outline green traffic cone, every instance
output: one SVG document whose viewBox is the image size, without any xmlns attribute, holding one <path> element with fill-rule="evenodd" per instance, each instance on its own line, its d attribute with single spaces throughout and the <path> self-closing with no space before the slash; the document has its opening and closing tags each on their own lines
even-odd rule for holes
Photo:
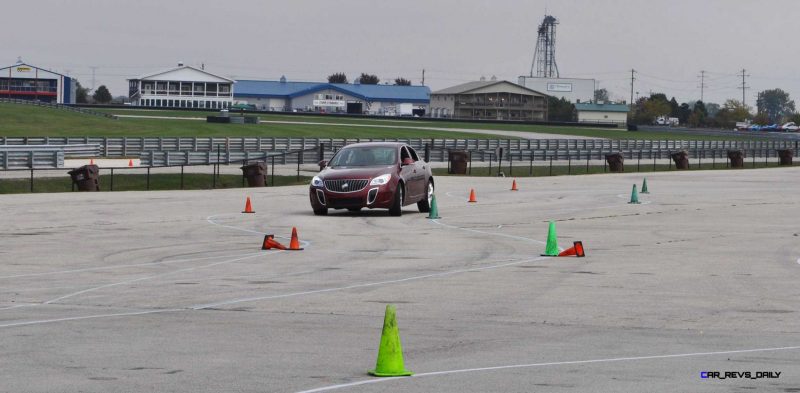
<svg viewBox="0 0 800 393">
<path fill-rule="evenodd" d="M 541 256 L 558 256 L 559 252 L 557 241 L 557 237 L 555 223 L 554 221 L 550 221 L 549 224 L 548 234 L 545 253 Z"/>
<path fill-rule="evenodd" d="M 387 305 L 377 361 L 375 369 L 367 372 L 371 375 L 381 377 L 386 377 L 409 376 L 414 374 L 404 368 L 404 364 L 402 350 L 396 318 L 395 314 L 396 310 L 394 305 Z"/>
<path fill-rule="evenodd" d="M 632 189 L 631 198 L 629 204 L 639 204 L 637 189 L 636 184 L 634 184 Z"/>
<path fill-rule="evenodd" d="M 649 194 L 646 178 L 644 178 L 641 190 L 642 195 L 643 194 Z"/>
<path fill-rule="evenodd" d="M 431 200 L 429 214 L 428 219 L 439 219 L 440 217 L 438 214 L 438 208 L 436 200 L 435 194 L 433 194 Z"/>
</svg>

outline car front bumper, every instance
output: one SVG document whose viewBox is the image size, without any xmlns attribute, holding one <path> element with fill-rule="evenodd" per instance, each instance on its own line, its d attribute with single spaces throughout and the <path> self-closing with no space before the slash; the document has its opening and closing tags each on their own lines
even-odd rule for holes
<svg viewBox="0 0 800 393">
<path fill-rule="evenodd" d="M 353 192 L 333 192 L 328 190 L 323 187 L 310 187 L 309 196 L 312 208 L 316 210 L 324 208 L 331 208 L 335 209 L 348 208 L 390 208 L 394 198 L 394 190 L 388 185 L 382 185 L 380 186 L 368 186 L 361 190 Z"/>
</svg>

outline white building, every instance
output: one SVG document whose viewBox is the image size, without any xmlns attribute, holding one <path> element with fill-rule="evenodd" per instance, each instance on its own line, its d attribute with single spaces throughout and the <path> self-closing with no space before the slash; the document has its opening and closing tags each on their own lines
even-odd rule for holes
<svg viewBox="0 0 800 393">
<path fill-rule="evenodd" d="M 141 76 L 135 79 L 129 79 L 129 97 L 132 105 L 137 106 L 169 108 L 194 108 L 217 109 L 229 108 L 232 104 L 234 80 L 210 73 L 204 70 L 178 63 L 178 67 L 167 70 Z"/>
<path fill-rule="evenodd" d="M 533 90 L 539 91 L 557 99 L 564 98 L 571 103 L 588 102 L 594 99 L 595 83 L 595 79 L 561 78 L 546 78 L 523 76 L 518 77 L 518 84 Z"/>
<path fill-rule="evenodd" d="M 76 97 L 76 81 L 68 76 L 27 64 L 20 59 L 12 66 L 0 68 L 0 98 L 20 99 L 62 104 L 74 104 Z"/>
<path fill-rule="evenodd" d="M 628 105 L 624 104 L 608 103 L 578 103 L 574 105 L 578 115 L 578 122 L 592 123 L 627 124 L 627 116 L 629 109 Z"/>
</svg>

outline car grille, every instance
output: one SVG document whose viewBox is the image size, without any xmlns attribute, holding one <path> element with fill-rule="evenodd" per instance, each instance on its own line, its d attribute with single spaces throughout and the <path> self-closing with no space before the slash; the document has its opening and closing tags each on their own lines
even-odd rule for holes
<svg viewBox="0 0 800 393">
<path fill-rule="evenodd" d="M 363 189 L 367 186 L 368 180 L 342 179 L 344 180 L 326 180 L 324 181 L 326 189 L 333 192 L 354 192 L 359 191 Z"/>
<path fill-rule="evenodd" d="M 328 198 L 328 202 L 327 206 L 332 208 L 349 207 L 360 207 L 364 206 L 364 198 L 342 198 L 338 199 L 332 198 Z"/>
</svg>

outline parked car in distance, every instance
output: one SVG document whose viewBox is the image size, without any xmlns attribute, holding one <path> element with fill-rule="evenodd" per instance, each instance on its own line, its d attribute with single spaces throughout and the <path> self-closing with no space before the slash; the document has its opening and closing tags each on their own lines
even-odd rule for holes
<svg viewBox="0 0 800 393">
<path fill-rule="evenodd" d="M 761 129 L 761 131 L 777 131 L 778 129 L 778 125 L 776 124 L 772 124 L 764 126 Z"/>
<path fill-rule="evenodd" d="M 756 124 L 753 124 L 748 127 L 749 132 L 750 131 L 759 131 L 761 130 L 761 126 Z"/>
<path fill-rule="evenodd" d="M 793 122 L 787 122 L 781 126 L 781 130 L 787 132 L 797 132 L 800 128 Z"/>
<path fill-rule="evenodd" d="M 403 206 L 416 203 L 420 212 L 430 212 L 430 205 L 434 190 L 434 181 L 430 166 L 418 156 L 415 150 L 406 144 L 395 142 L 370 142 L 348 145 L 338 151 L 328 162 L 320 161 L 321 172 L 312 179 L 309 192 L 311 206 L 315 215 L 326 215 L 330 208 L 358 211 L 364 208 L 373 208 L 389 209 L 390 215 L 401 216 Z"/>
</svg>

